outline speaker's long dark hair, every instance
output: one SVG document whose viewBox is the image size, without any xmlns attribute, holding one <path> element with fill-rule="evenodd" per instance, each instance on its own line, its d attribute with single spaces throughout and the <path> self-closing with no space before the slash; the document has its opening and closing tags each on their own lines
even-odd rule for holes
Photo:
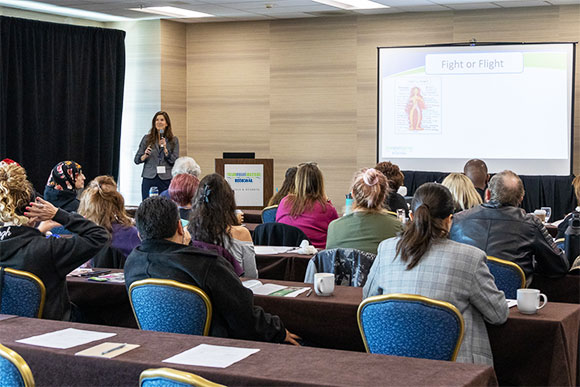
<svg viewBox="0 0 580 387">
<path fill-rule="evenodd" d="M 411 208 L 413 212 L 413 219 L 407 226 L 396 246 L 396 254 L 404 262 L 408 262 L 406 270 L 410 270 L 418 264 L 432 243 L 437 239 L 447 237 L 448 231 L 444 224 L 444 219 L 454 213 L 454 200 L 452 195 L 446 187 L 440 184 L 434 183 L 426 183 L 419 187 L 415 193 L 412 203 Z"/>
</svg>

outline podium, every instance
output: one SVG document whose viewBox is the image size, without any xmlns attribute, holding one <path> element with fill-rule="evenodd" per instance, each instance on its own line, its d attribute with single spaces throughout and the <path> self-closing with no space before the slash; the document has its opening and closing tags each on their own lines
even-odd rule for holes
<svg viewBox="0 0 580 387">
<path fill-rule="evenodd" d="M 260 210 L 266 206 L 268 201 L 273 196 L 273 159 L 215 159 L 215 171 L 226 179 L 234 191 L 237 207 L 241 209 L 247 209 Z"/>
</svg>

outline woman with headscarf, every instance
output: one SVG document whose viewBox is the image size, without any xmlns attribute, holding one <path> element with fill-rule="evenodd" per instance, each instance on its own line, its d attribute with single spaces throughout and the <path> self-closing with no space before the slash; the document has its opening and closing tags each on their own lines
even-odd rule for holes
<svg viewBox="0 0 580 387">
<path fill-rule="evenodd" d="M 85 177 L 82 171 L 81 165 L 73 161 L 61 161 L 52 170 L 48 179 L 44 192 L 44 199 L 51 203 L 55 206 L 69 212 L 76 212 L 80 202 L 77 198 L 77 191 L 84 188 Z"/>
</svg>

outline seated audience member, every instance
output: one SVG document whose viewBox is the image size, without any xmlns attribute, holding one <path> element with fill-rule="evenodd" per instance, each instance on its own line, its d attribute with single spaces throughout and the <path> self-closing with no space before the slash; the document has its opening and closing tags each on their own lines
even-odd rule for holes
<svg viewBox="0 0 580 387">
<path fill-rule="evenodd" d="M 175 202 L 178 206 L 180 214 L 180 219 L 188 221 L 192 210 L 192 200 L 199 186 L 199 181 L 197 177 L 183 173 L 184 174 L 179 174 L 173 177 L 168 190 L 170 199 Z"/>
<path fill-rule="evenodd" d="M 99 176 L 90 182 L 88 186 L 81 195 L 78 213 L 86 218 L 103 227 L 108 231 L 111 236 L 111 247 L 117 249 L 126 257 L 134 248 L 140 244 L 138 232 L 131 219 L 127 214 L 125 210 L 124 198 L 117 190 L 117 184 L 111 176 Z"/>
<path fill-rule="evenodd" d="M 558 233 L 556 239 L 563 238 L 565 237 L 565 232 L 569 225 L 569 222 L 572 216 L 572 213 L 569 213 L 558 225 Z M 576 207 L 574 211 L 576 212 L 580 212 L 580 176 L 576 176 L 573 180 L 572 183 L 574 190 L 576 201 L 579 206 Z"/>
<path fill-rule="evenodd" d="M 393 164 L 390 162 L 380 162 L 374 167 L 379 171 L 388 179 L 389 189 L 384 205 L 387 210 L 395 212 L 399 209 L 405 210 L 405 216 L 408 217 L 409 213 L 407 204 L 404 197 L 397 192 L 404 183 L 404 176 L 397 165 Z"/>
<path fill-rule="evenodd" d="M 244 276 L 250 278 L 258 278 L 254 247 L 250 233 L 244 226 L 237 226 L 238 222 L 235 212 L 236 206 L 234 192 L 223 177 L 215 173 L 205 176 L 200 182 L 199 187 L 193 200 L 193 207 L 188 228 L 193 240 L 204 243 L 223 247 L 234 256 L 245 272 Z"/>
<path fill-rule="evenodd" d="M 201 173 L 201 168 L 193 158 L 186 156 L 181 157 L 177 158 L 172 168 L 171 175 L 172 173 L 172 178 L 180 174 L 188 174 L 195 177 L 199 180 Z M 168 189 L 161 192 L 160 195 L 165 197 L 170 198 L 169 193 L 169 189 Z"/>
<path fill-rule="evenodd" d="M 485 200 L 485 193 L 490 176 L 489 177 L 487 166 L 485 162 L 481 160 L 477 159 L 472 159 L 465 164 L 463 173 L 471 180 L 476 190 L 480 196 L 483 203 Z"/>
<path fill-rule="evenodd" d="M 456 212 L 468 209 L 480 204 L 482 204 L 482 200 L 475 188 L 471 180 L 465 175 L 458 173 L 451 173 L 443 180 L 442 184 L 449 189 L 453 196 L 456 203 Z"/>
<path fill-rule="evenodd" d="M 210 334 L 214 336 L 250 340 L 274 342 L 287 342 L 297 345 L 295 340 L 298 336 L 288 333 L 279 317 L 268 314 L 261 308 L 253 305 L 253 293 L 244 287 L 225 259 L 214 252 L 189 246 L 190 238 L 189 232 L 180 223 L 177 206 L 171 200 L 161 197 L 151 197 L 141 203 L 136 213 L 136 223 L 143 242 L 129 256 L 125 266 L 125 278 L 127 288 L 135 281 L 151 278 L 169 279 L 199 287 L 207 294 L 211 301 L 213 311 Z"/>
<path fill-rule="evenodd" d="M 0 163 L 0 266 L 32 272 L 42 280 L 46 288 L 46 297 L 42 318 L 57 320 L 70 320 L 72 311 L 67 289 L 66 275 L 102 249 L 109 240 L 105 229 L 79 215 L 69 213 L 54 206 L 49 202 L 39 198 L 31 203 L 33 192 L 32 184 L 28 181 L 25 169 L 15 164 Z M 60 223 L 76 234 L 75 238 L 47 238 L 44 233 Z M 33 227 L 40 221 L 37 229 Z"/>
<path fill-rule="evenodd" d="M 452 223 L 454 206 L 453 197 L 447 188 L 437 183 L 426 183 L 416 190 L 411 206 L 413 212 L 410 222 L 401 236 L 383 241 L 379 246 L 378 255 L 372 266 L 363 290 L 363 297 L 394 293 L 416 294 L 451 303 L 462 313 L 465 324 L 465 334 L 457 358 L 457 362 L 486 364 L 493 366 L 492 353 L 484 320 L 492 324 L 501 324 L 506 321 L 509 313 L 503 292 L 497 289 L 493 278 L 486 264 L 486 255 L 482 250 L 468 245 L 455 242 L 447 238 Z"/>
<path fill-rule="evenodd" d="M 85 177 L 82 171 L 82 167 L 77 163 L 73 161 L 64 161 L 58 163 L 52 170 L 46 185 L 44 192 L 44 198 L 55 206 L 69 212 L 76 212 L 80 202 L 77 198 L 77 192 L 84 188 Z"/>
<path fill-rule="evenodd" d="M 373 168 L 361 170 L 355 174 L 351 190 L 354 199 L 353 212 L 333 221 L 329 224 L 326 249 L 339 248 L 352 248 L 376 254 L 379 243 L 386 239 L 393 237 L 402 230 L 402 224 L 396 217 L 390 214 L 382 207 L 388 191 L 387 178 L 380 172 Z"/>
<path fill-rule="evenodd" d="M 322 173 L 316 163 L 303 163 L 298 166 L 295 182 L 295 191 L 282 199 L 277 210 L 276 218 L 276 222 L 287 224 L 298 228 L 302 230 L 316 248 L 325 249 L 328 227 L 331 221 L 338 218 L 337 212 L 325 193 Z"/>
<path fill-rule="evenodd" d="M 269 199 L 268 206 L 278 205 L 283 198 L 289 194 L 294 192 L 295 186 L 295 178 L 298 167 L 291 167 L 286 170 L 285 179 L 279 191 Z"/>
<path fill-rule="evenodd" d="M 524 272 L 528 281 L 532 280 L 532 273 L 536 272 L 549 276 L 558 276 L 567 274 L 569 264 L 563 251 L 558 248 L 542 223 L 536 216 L 527 213 L 522 209 L 518 207 L 524 198 L 524 188 L 520 179 L 515 173 L 506 170 L 495 175 L 490 181 L 486 196 L 487 203 L 472 208 L 456 214 L 450 236 L 453 240 L 475 246 L 485 251 L 487 255 L 511 261 L 519 265 Z"/>
</svg>

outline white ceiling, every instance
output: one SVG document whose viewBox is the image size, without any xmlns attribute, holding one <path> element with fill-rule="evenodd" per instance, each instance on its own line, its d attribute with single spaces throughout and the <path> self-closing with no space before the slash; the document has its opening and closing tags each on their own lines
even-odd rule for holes
<svg viewBox="0 0 580 387">
<path fill-rule="evenodd" d="M 350 11 L 340 9 L 325 5 L 309 0 L 141 0 L 50 0 L 39 2 L 136 19 L 149 19 L 154 15 L 128 10 L 132 8 L 159 6 L 172 6 L 211 14 L 217 16 L 212 18 L 190 19 L 172 19 L 178 21 L 190 23 L 203 22 L 262 20 L 317 17 L 346 15 L 413 12 L 484 9 L 496 9 L 518 7 L 566 5 L 571 4 L 580 5 L 580 0 L 498 0 L 487 2 L 479 0 L 373 0 L 379 3 L 390 6 L 390 8 Z"/>
</svg>

